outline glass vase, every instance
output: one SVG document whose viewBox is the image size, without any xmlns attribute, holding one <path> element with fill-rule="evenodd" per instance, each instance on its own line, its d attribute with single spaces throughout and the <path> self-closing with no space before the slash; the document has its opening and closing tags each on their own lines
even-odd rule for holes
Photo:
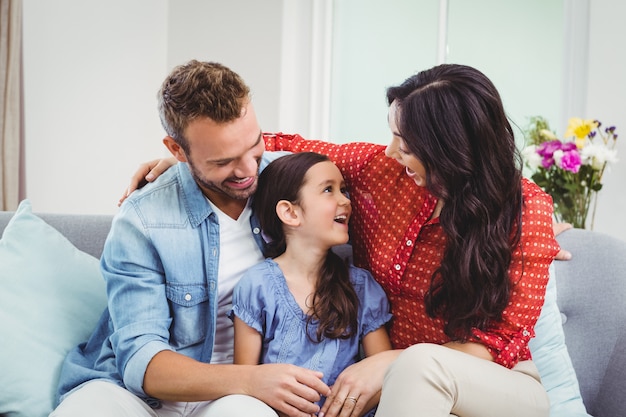
<svg viewBox="0 0 626 417">
<path fill-rule="evenodd" d="M 553 195 L 554 209 L 554 214 L 557 222 L 564 222 L 572 224 L 576 228 L 585 229 L 587 225 L 587 219 L 592 200 L 595 196 L 596 192 L 590 190 L 586 190 L 575 193 L 566 193 L 562 195 Z M 591 225 L 591 229 L 593 229 L 593 219 Z"/>
</svg>

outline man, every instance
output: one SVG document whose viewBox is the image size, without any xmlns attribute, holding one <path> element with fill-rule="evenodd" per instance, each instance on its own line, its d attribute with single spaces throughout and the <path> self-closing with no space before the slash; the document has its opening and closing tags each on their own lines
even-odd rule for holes
<svg viewBox="0 0 626 417">
<path fill-rule="evenodd" d="M 249 366 L 232 365 L 233 334 L 232 325 L 226 314 L 230 309 L 232 288 L 246 269 L 262 260 L 260 231 L 250 209 L 249 199 L 256 190 L 259 169 L 272 158 L 272 153 L 264 153 L 264 142 L 247 86 L 239 76 L 221 64 L 192 61 L 174 69 L 164 82 L 159 94 L 160 117 L 167 134 L 163 143 L 181 164 L 127 199 L 115 218 L 102 255 L 101 268 L 107 285 L 108 307 L 90 340 L 69 353 L 63 367 L 59 385 L 60 404 L 50 416 L 204 416 L 276 416 L 274 409 L 291 416 L 308 416 L 320 410 L 314 402 L 330 392 L 318 372 L 283 364 Z"/>
</svg>

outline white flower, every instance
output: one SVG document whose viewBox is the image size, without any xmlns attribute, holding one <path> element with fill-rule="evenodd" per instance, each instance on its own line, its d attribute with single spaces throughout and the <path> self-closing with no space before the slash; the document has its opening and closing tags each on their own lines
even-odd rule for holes
<svg viewBox="0 0 626 417">
<path fill-rule="evenodd" d="M 534 170 L 540 166 L 542 162 L 542 158 L 536 151 L 537 145 L 530 145 L 522 150 L 522 155 L 528 167 Z"/>
<path fill-rule="evenodd" d="M 605 163 L 612 163 L 617 162 L 617 151 L 614 149 L 610 149 L 602 143 L 590 143 L 581 150 L 581 159 L 583 164 L 590 165 L 597 170 L 601 170 Z"/>
<path fill-rule="evenodd" d="M 555 151 L 554 150 L 553 156 L 554 162 L 557 167 L 563 169 L 562 163 L 562 159 L 564 154 L 563 150 L 559 149 Z"/>
</svg>

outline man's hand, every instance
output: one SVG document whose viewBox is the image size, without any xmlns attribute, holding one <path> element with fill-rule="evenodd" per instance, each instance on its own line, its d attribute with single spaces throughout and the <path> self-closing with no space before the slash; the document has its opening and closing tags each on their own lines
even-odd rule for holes
<svg viewBox="0 0 626 417">
<path fill-rule="evenodd" d="M 330 395 L 330 388 L 323 382 L 321 373 L 289 364 L 245 365 L 221 364 L 210 364 L 202 363 L 174 351 L 165 350 L 156 354 L 149 363 L 144 376 L 143 387 L 146 394 L 162 400 L 194 402 L 211 400 L 233 394 L 240 394 L 252 396 L 264 402 L 269 406 L 290 417 L 308 417 L 318 412 L 320 408 L 316 403 L 321 397 Z"/>
<path fill-rule="evenodd" d="M 320 400 L 321 395 L 326 396 L 330 395 L 330 389 L 321 379 L 323 375 L 319 372 L 287 364 L 267 364 L 255 366 L 246 382 L 244 393 L 255 397 L 263 401 L 282 415 L 293 417 L 308 417 L 318 413 L 320 409 L 316 402 Z"/>
</svg>

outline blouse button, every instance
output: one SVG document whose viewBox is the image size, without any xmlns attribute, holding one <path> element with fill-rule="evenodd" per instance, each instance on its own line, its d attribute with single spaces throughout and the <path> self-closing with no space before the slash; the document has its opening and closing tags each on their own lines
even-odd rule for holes
<svg viewBox="0 0 626 417">
<path fill-rule="evenodd" d="M 186 293 L 188 294 L 185 294 L 184 298 L 186 301 L 190 301 L 192 299 L 192 295 L 190 293 Z"/>
<path fill-rule="evenodd" d="M 399 264 L 395 264 L 394 267 L 398 272 L 401 268 L 401 265 Z"/>
<path fill-rule="evenodd" d="M 523 330 L 522 334 L 527 337 L 528 336 L 531 334 L 526 330 Z"/>
<path fill-rule="evenodd" d="M 406 241 L 406 245 L 409 246 L 411 246 L 413 242 L 413 241 L 409 239 L 409 240 Z"/>
</svg>

